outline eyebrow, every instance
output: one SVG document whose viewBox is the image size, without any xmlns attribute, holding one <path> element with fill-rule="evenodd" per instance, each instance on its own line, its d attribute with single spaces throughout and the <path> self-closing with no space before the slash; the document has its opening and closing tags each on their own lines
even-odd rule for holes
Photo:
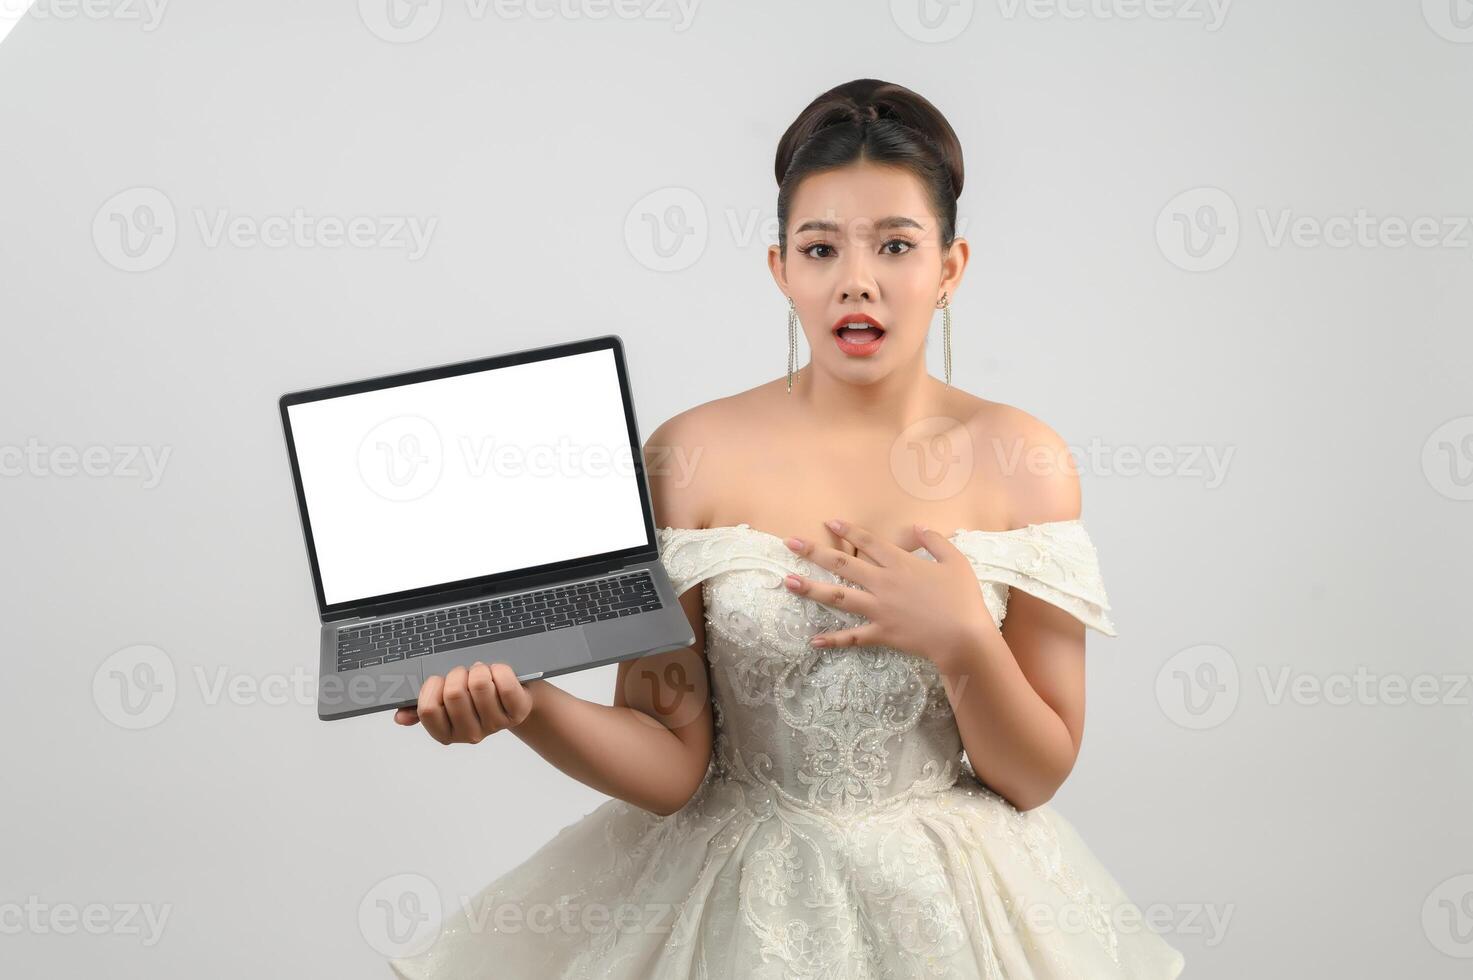
<svg viewBox="0 0 1473 980">
<path fill-rule="evenodd" d="M 903 227 L 913 228 L 920 231 L 924 231 L 924 226 L 909 217 L 901 216 L 891 216 L 874 222 L 874 227 L 881 230 L 890 228 Z M 805 222 L 794 230 L 794 234 L 800 234 L 806 231 L 819 231 L 836 233 L 840 230 L 838 222 L 814 219 Z"/>
</svg>

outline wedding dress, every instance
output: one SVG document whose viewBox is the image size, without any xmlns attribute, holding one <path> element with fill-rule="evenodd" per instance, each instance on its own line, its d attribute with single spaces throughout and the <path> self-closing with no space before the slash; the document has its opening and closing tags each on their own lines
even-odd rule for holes
<svg viewBox="0 0 1473 980">
<path fill-rule="evenodd" d="M 700 529 L 658 528 L 660 554 L 678 594 L 702 582 L 716 741 L 705 780 L 683 809 L 664 817 L 612 798 L 564 828 L 533 854 L 446 915 L 430 948 L 388 962 L 403 980 L 601 978 L 620 980 L 887 980 L 891 978 L 1169 980 L 1182 971 L 1185 958 L 1150 927 L 1067 821 L 1048 804 L 1021 812 L 980 782 L 969 764 L 941 678 L 930 660 L 886 647 L 810 648 L 811 636 L 863 622 L 862 617 L 789 592 L 781 582 L 786 573 L 852 584 L 789 550 L 779 537 L 743 524 Z M 1001 626 L 1011 588 L 1053 603 L 1098 632 L 1115 636 L 1093 544 L 1077 518 L 1003 531 L 960 530 L 949 539 L 974 567 L 988 610 Z"/>
</svg>

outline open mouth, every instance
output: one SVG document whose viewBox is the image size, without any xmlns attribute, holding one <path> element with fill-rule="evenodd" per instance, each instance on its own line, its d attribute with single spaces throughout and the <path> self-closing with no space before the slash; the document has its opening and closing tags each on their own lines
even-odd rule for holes
<svg viewBox="0 0 1473 980">
<path fill-rule="evenodd" d="M 862 356 L 872 354 L 880 347 L 885 335 L 884 329 L 873 319 L 866 317 L 847 318 L 834 328 L 833 334 L 841 350 L 848 354 Z"/>
</svg>

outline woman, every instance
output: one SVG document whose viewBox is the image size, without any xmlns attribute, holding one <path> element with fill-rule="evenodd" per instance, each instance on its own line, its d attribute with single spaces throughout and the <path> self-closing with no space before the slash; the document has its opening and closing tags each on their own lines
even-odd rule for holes
<svg viewBox="0 0 1473 980">
<path fill-rule="evenodd" d="M 417 710 L 401 709 L 400 724 L 422 723 L 439 742 L 474 741 L 509 728 L 563 771 L 615 797 L 570 826 L 447 918 L 429 950 L 390 961 L 398 977 L 548 978 L 1174 978 L 1184 958 L 1144 925 L 1119 887 L 1048 801 L 1073 767 L 1083 733 L 1085 627 L 1115 635 L 1093 547 L 1080 519 L 1080 484 L 1060 437 L 1022 410 L 974 397 L 950 386 L 950 306 L 968 261 L 968 243 L 954 234 L 963 158 L 953 129 L 928 101 L 902 86 L 861 78 L 822 94 L 789 127 L 777 149 L 779 243 L 768 252 L 772 277 L 790 302 L 788 376 L 683 413 L 655 430 L 646 449 L 662 557 L 698 639 L 691 649 L 620 664 L 613 707 L 584 702 L 541 680 L 521 686 L 506 665 L 479 665 L 426 681 Z M 926 338 L 936 308 L 943 309 L 945 383 L 926 372 Z M 794 371 L 798 322 L 813 356 Z"/>
</svg>

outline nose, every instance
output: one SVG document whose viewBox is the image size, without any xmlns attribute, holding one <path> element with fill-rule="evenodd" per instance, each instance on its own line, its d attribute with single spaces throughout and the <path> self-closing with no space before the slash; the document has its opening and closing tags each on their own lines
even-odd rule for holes
<svg viewBox="0 0 1473 980">
<path fill-rule="evenodd" d="M 843 267 L 839 283 L 841 302 L 853 302 L 862 300 L 873 302 L 877 297 L 877 286 L 865 258 L 852 254 L 860 250 L 852 248 L 850 257 Z"/>
</svg>

